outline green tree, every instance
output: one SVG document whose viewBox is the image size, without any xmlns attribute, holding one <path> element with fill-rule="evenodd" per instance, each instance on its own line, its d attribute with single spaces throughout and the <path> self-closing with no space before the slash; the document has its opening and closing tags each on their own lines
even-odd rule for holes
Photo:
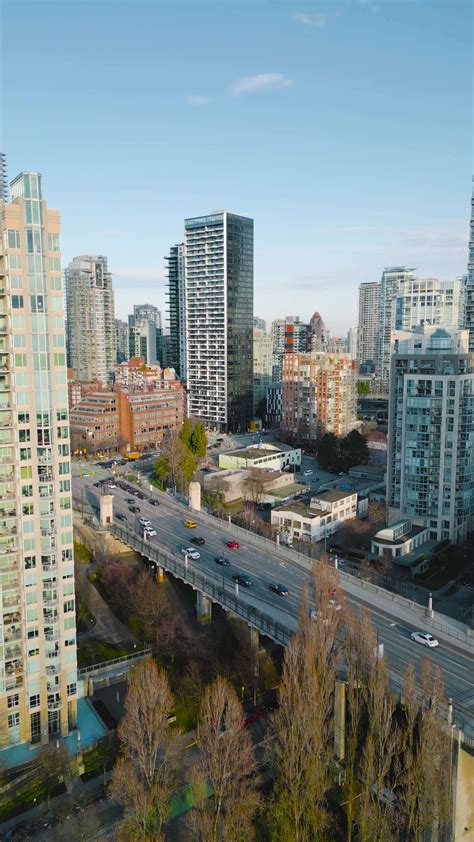
<svg viewBox="0 0 474 842">
<path fill-rule="evenodd" d="M 196 462 L 191 451 L 188 450 L 184 455 L 179 467 L 181 475 L 186 486 L 188 485 L 191 480 L 196 469 Z"/>
<path fill-rule="evenodd" d="M 326 432 L 321 438 L 318 444 L 317 453 L 318 461 L 322 468 L 330 470 L 338 470 L 340 459 L 340 442 L 337 436 L 331 432 Z"/>
<path fill-rule="evenodd" d="M 202 458 L 206 456 L 207 448 L 207 440 L 205 430 L 202 422 L 198 420 L 191 434 L 189 443 L 192 451 L 198 458 Z"/>
<path fill-rule="evenodd" d="M 186 417 L 183 424 L 182 428 L 179 433 L 179 436 L 181 440 L 186 447 L 190 446 L 192 431 L 190 419 Z"/>
<path fill-rule="evenodd" d="M 170 464 L 168 458 L 163 454 L 155 461 L 153 470 L 155 478 L 162 486 L 170 474 Z"/>
<path fill-rule="evenodd" d="M 359 464 L 368 464 L 370 456 L 366 438 L 356 430 L 352 430 L 343 440 L 343 447 L 348 457 L 348 467 L 352 467 Z"/>
</svg>

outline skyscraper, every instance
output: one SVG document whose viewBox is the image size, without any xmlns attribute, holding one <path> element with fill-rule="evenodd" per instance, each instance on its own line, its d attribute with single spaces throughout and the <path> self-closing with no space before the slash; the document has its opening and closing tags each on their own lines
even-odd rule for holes
<svg viewBox="0 0 474 842">
<path fill-rule="evenodd" d="M 268 389 L 272 381 L 272 343 L 271 336 L 264 331 L 258 328 L 254 328 L 253 333 L 253 398 L 254 414 L 261 402 L 266 400 Z"/>
<path fill-rule="evenodd" d="M 181 379 L 186 380 L 186 340 L 185 288 L 184 277 L 184 243 L 171 246 L 169 255 L 165 257 L 168 281 L 167 286 L 168 317 L 169 331 L 169 357 L 168 362 L 169 366 L 174 368 Z"/>
<path fill-rule="evenodd" d="M 185 299 L 186 321 L 186 358 L 189 414 L 218 429 L 234 432 L 245 430 L 252 415 L 253 354 L 252 349 L 253 314 L 253 219 L 220 210 L 205 217 L 185 219 Z"/>
<path fill-rule="evenodd" d="M 23 171 L 11 184 L 12 203 L 1 202 L 0 264 L 0 571 L 2 595 L 0 610 L 0 748 L 19 742 L 47 742 L 50 737 L 66 735 L 76 724 L 77 675 L 70 450 L 63 289 L 61 271 L 59 211 L 49 209 L 43 197 L 40 173 Z"/>
<path fill-rule="evenodd" d="M 390 522 L 409 516 L 415 524 L 429 527 L 431 539 L 456 542 L 465 538 L 474 509 L 474 463 L 472 456 L 474 445 L 474 354 L 468 352 L 468 332 L 436 326 L 422 326 L 411 332 L 395 332 L 391 364 L 389 415 L 387 494 Z"/>
<path fill-rule="evenodd" d="M 129 348 L 129 327 L 127 322 L 119 319 L 115 319 L 116 341 L 116 361 L 120 363 L 128 360 L 130 355 Z"/>
<path fill-rule="evenodd" d="M 132 314 L 128 316 L 129 334 L 129 353 L 130 357 L 143 356 L 147 364 L 151 365 L 156 363 L 158 359 L 157 352 L 157 333 L 162 331 L 162 324 L 161 313 L 156 306 L 149 304 L 134 305 Z"/>
<path fill-rule="evenodd" d="M 254 316 L 253 321 L 253 327 L 260 330 L 265 332 L 266 330 L 266 324 L 265 320 L 259 317 Z"/>
<path fill-rule="evenodd" d="M 436 279 L 425 279 L 413 278 L 405 281 L 400 287 L 396 301 L 395 320 L 395 329 L 409 331 L 420 325 L 438 325 L 458 329 L 463 327 L 464 313 L 464 280 L 459 278 L 448 281 L 443 281 Z"/>
<path fill-rule="evenodd" d="M 358 323 L 357 334 L 358 339 L 357 352 L 357 360 L 359 368 L 368 364 L 375 364 L 377 353 L 377 347 L 380 318 L 380 282 L 369 282 L 360 284 L 359 289 Z"/>
<path fill-rule="evenodd" d="M 474 177 L 473 180 L 473 190 L 471 198 L 471 213 L 470 226 L 469 247 L 468 270 L 465 294 L 465 326 L 469 332 L 469 350 L 474 353 Z"/>
<path fill-rule="evenodd" d="M 7 169 L 6 156 L 4 152 L 0 152 L 0 199 L 6 202 L 9 202 L 9 190 L 7 174 Z"/>
<path fill-rule="evenodd" d="M 377 339 L 376 369 L 382 392 L 388 393 L 390 368 L 391 348 L 392 333 L 395 327 L 396 309 L 396 302 L 405 284 L 414 280 L 414 270 L 401 267 L 390 267 L 383 270 L 380 285 L 380 296 L 379 319 Z"/>
<path fill-rule="evenodd" d="M 105 384 L 112 378 L 116 357 L 116 343 L 114 301 L 111 275 L 108 270 L 106 257 L 83 255 L 74 258 L 65 271 L 67 314 L 67 338 L 68 364 L 77 380 L 87 382 L 98 380 Z"/>
</svg>

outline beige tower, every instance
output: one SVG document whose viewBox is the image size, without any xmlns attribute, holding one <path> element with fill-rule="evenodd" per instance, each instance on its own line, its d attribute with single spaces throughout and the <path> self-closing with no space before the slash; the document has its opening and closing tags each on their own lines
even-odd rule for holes
<svg viewBox="0 0 474 842">
<path fill-rule="evenodd" d="M 0 242 L 0 747 L 24 741 L 41 742 L 68 733 L 76 724 L 77 677 L 71 479 L 63 288 L 61 272 L 59 211 L 48 209 L 42 195 L 40 174 L 24 171 L 11 184 L 12 203 L 0 202 L 1 223 Z"/>
</svg>

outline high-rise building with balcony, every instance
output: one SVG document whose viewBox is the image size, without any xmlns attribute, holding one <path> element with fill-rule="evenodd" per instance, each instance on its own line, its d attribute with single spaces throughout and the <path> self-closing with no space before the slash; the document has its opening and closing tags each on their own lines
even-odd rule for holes
<svg viewBox="0 0 474 842">
<path fill-rule="evenodd" d="M 184 243 L 171 246 L 169 255 L 165 257 L 167 273 L 167 294 L 169 334 L 168 353 L 168 365 L 174 368 L 180 378 L 186 381 L 186 323 L 185 300 L 184 265 Z"/>
<path fill-rule="evenodd" d="M 325 432 L 331 432 L 339 436 L 344 436 L 356 427 L 356 364 L 347 353 L 334 354 L 323 352 L 312 353 L 291 353 L 283 355 L 282 408 L 281 430 L 295 440 L 315 443 Z"/>
<path fill-rule="evenodd" d="M 0 748 L 20 742 L 37 743 L 68 734 L 76 725 L 77 675 L 70 448 L 63 289 L 61 270 L 59 211 L 49 209 L 43 197 L 40 173 L 23 171 L 11 184 L 11 203 L 0 202 L 1 223 L 0 242 L 0 582 Z"/>
<path fill-rule="evenodd" d="M 369 282 L 360 284 L 359 289 L 358 319 L 357 336 L 357 360 L 359 368 L 367 366 L 371 366 L 375 368 L 378 346 L 378 335 L 380 319 L 380 282 Z"/>
<path fill-rule="evenodd" d="M 388 394 L 390 369 L 392 333 L 395 328 L 396 310 L 397 299 L 404 285 L 414 280 L 414 270 L 401 266 L 399 267 L 390 267 L 383 270 L 380 285 L 379 322 L 377 336 L 376 369 L 379 380 L 381 392 Z"/>
<path fill-rule="evenodd" d="M 464 324 L 469 332 L 469 348 L 470 352 L 474 352 L 474 177 L 473 180 L 473 190 L 471 198 L 471 214 L 470 225 L 469 246 L 468 269 L 465 291 L 465 317 Z"/>
<path fill-rule="evenodd" d="M 147 364 L 151 365 L 156 364 L 158 360 L 157 351 L 157 336 L 162 332 L 162 324 L 161 313 L 158 308 L 150 304 L 145 304 L 141 305 L 134 305 L 133 312 L 128 318 L 129 334 L 129 358 L 143 356 Z"/>
<path fill-rule="evenodd" d="M 9 195 L 10 197 L 9 189 L 7 173 L 7 166 L 6 157 L 5 153 L 0 151 L 0 199 L 6 202 L 9 202 Z"/>
<path fill-rule="evenodd" d="M 395 312 L 395 330 L 410 331 L 421 325 L 438 325 L 450 328 L 459 329 L 463 327 L 464 315 L 464 282 L 462 278 L 445 281 L 434 279 L 409 278 L 401 285 L 396 299 Z"/>
<path fill-rule="evenodd" d="M 220 211 L 204 216 L 185 220 L 185 300 L 186 322 L 186 370 L 188 393 L 188 413 L 212 427 L 224 431 L 237 432 L 246 430 L 253 413 L 253 358 L 252 343 L 253 321 L 253 219 L 225 211 Z"/>
<path fill-rule="evenodd" d="M 65 271 L 67 314 L 67 340 L 68 364 L 77 380 L 86 382 L 99 381 L 105 384 L 112 378 L 116 357 L 116 342 L 114 300 L 111 274 L 108 270 L 106 256 L 83 255 L 74 258 Z"/>
<path fill-rule="evenodd" d="M 468 332 L 425 325 L 412 332 L 394 332 L 391 366 L 389 414 L 387 497 L 390 523 L 396 522 L 402 517 L 408 517 L 416 524 L 430 528 L 430 539 L 455 542 L 465 539 L 474 510 L 474 463 L 472 456 L 474 445 L 474 354 L 468 352 Z"/>
</svg>

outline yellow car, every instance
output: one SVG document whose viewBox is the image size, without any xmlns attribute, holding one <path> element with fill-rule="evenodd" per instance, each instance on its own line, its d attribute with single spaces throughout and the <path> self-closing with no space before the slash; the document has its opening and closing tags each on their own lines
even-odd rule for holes
<svg viewBox="0 0 474 842">
<path fill-rule="evenodd" d="M 196 528 L 197 526 L 196 522 L 192 520 L 186 520 L 185 522 L 184 520 L 184 525 L 189 528 Z"/>
</svg>

